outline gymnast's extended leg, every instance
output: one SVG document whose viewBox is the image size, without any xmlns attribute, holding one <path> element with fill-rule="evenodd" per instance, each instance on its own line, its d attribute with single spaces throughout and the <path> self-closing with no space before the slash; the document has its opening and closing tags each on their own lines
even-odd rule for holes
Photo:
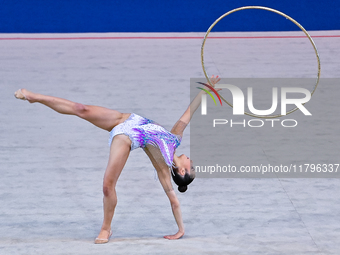
<svg viewBox="0 0 340 255">
<path fill-rule="evenodd" d="M 88 121 L 98 127 L 108 131 L 111 131 L 113 127 L 117 125 L 126 119 L 127 119 L 130 114 L 128 113 L 122 113 L 118 111 L 98 106 L 86 105 L 81 104 L 70 101 L 65 99 L 34 93 L 24 89 L 16 91 L 15 96 L 18 98 L 27 100 L 31 103 L 37 102 L 45 105 L 61 114 L 75 115 Z"/>
</svg>

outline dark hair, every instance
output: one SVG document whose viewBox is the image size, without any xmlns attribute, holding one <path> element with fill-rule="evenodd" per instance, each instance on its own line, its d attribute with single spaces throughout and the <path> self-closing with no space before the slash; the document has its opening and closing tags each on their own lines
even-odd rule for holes
<svg viewBox="0 0 340 255">
<path fill-rule="evenodd" d="M 172 168 L 172 175 L 171 173 L 174 182 L 178 185 L 178 190 L 183 193 L 184 192 L 187 190 L 187 186 L 194 180 L 195 176 L 195 172 L 193 170 L 193 166 L 191 169 L 190 174 L 186 172 L 184 176 L 178 174 L 178 168 L 174 166 Z"/>
</svg>

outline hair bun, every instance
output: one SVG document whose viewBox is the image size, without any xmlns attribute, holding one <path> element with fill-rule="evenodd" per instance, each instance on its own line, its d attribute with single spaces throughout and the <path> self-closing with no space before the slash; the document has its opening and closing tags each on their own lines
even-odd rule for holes
<svg viewBox="0 0 340 255">
<path fill-rule="evenodd" d="M 183 186 L 179 186 L 178 189 L 179 191 L 183 193 L 184 192 L 187 190 L 187 185 Z"/>
</svg>

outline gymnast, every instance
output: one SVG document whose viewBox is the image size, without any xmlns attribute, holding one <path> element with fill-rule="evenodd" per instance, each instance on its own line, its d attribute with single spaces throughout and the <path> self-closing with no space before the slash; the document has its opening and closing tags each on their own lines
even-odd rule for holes
<svg viewBox="0 0 340 255">
<path fill-rule="evenodd" d="M 173 214 L 178 227 L 178 232 L 173 235 L 167 235 L 163 238 L 170 239 L 180 239 L 184 234 L 184 228 L 179 201 L 172 186 L 170 175 L 177 185 L 180 192 L 185 192 L 188 185 L 192 182 L 195 177 L 195 172 L 190 159 L 183 154 L 179 156 L 175 155 L 175 150 L 180 144 L 184 130 L 190 121 L 194 113 L 201 103 L 201 95 L 206 92 L 201 91 L 194 99 L 184 113 L 172 128 L 170 132 L 155 122 L 133 113 L 123 113 L 113 110 L 97 106 L 85 105 L 60 98 L 34 93 L 24 89 L 20 89 L 15 92 L 15 97 L 33 103 L 37 102 L 47 106 L 57 112 L 63 114 L 74 115 L 86 120 L 98 127 L 110 132 L 110 153 L 107 167 L 104 175 L 103 184 L 103 192 L 104 196 L 103 201 L 104 217 L 102 226 L 99 234 L 95 241 L 96 244 L 107 243 L 112 233 L 111 228 L 111 224 L 117 202 L 116 190 L 115 189 L 117 181 L 131 150 L 141 147 L 148 156 L 157 172 L 158 178 L 170 202 Z M 211 76 L 211 82 L 213 86 L 221 79 L 217 76 Z"/>
</svg>

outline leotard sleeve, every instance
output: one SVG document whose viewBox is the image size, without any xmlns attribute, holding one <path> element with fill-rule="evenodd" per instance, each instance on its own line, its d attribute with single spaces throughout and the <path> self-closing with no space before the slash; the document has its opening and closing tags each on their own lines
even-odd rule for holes
<svg viewBox="0 0 340 255">
<path fill-rule="evenodd" d="M 184 129 L 187 127 L 187 124 L 180 120 L 178 120 L 175 124 L 171 130 L 171 134 L 172 133 L 181 137 L 183 136 Z"/>
</svg>

